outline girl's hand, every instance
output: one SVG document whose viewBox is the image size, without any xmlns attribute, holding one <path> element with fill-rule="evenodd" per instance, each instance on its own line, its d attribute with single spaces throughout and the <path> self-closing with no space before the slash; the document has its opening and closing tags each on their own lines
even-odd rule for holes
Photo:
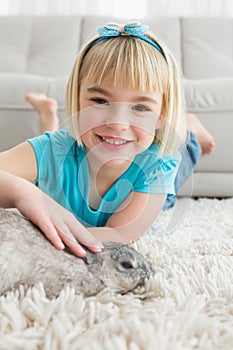
<svg viewBox="0 0 233 350">
<path fill-rule="evenodd" d="M 36 225 L 40 228 L 45 235 L 57 249 L 64 249 L 64 244 L 70 248 L 77 256 L 82 257 L 87 254 L 80 244 L 85 245 L 90 250 L 95 253 L 97 253 L 101 251 L 103 247 L 101 243 L 89 233 L 85 227 L 76 219 L 72 213 L 67 210 L 39 189 L 36 186 L 25 180 L 18 178 L 18 187 L 16 192 L 17 194 L 14 202 L 15 206 L 21 213 L 32 221 Z"/>
</svg>

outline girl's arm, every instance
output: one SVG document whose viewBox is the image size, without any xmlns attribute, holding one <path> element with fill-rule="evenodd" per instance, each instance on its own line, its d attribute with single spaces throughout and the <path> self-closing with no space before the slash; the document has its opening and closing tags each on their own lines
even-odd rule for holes
<svg viewBox="0 0 233 350">
<path fill-rule="evenodd" d="M 78 242 L 86 246 L 94 252 L 100 252 L 102 246 L 72 214 L 44 193 L 32 183 L 37 178 L 37 167 L 35 155 L 31 145 L 26 142 L 15 147 L 8 151 L 0 153 L 0 207 L 7 208 L 15 207 L 24 215 L 40 228 L 57 249 L 64 249 L 63 242 L 72 249 L 73 252 L 79 256 L 83 256 L 86 254 L 84 250 Z"/>
<path fill-rule="evenodd" d="M 7 172 L 17 176 L 25 179 L 31 182 L 34 182 L 37 176 L 37 164 L 35 154 L 32 147 L 28 142 L 24 142 L 6 151 L 0 153 L 0 169 Z"/>
<path fill-rule="evenodd" d="M 135 192 L 133 192 L 131 196 L 121 206 L 116 213 L 113 214 L 109 219 L 105 227 L 97 228 L 88 228 L 88 231 L 94 236 L 102 241 L 110 241 L 130 243 L 140 238 L 149 228 L 153 224 L 157 218 L 164 204 L 166 198 L 166 194 L 150 194 Z"/>
</svg>

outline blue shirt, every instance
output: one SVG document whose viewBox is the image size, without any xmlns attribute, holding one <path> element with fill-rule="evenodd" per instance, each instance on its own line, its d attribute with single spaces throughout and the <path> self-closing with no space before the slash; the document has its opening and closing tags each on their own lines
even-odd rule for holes
<svg viewBox="0 0 233 350">
<path fill-rule="evenodd" d="M 92 210 L 88 203 L 90 187 L 89 167 L 86 152 L 85 146 L 79 147 L 75 139 L 70 136 L 68 129 L 64 129 L 55 133 L 47 132 L 43 135 L 28 140 L 32 146 L 36 156 L 38 171 L 38 175 L 36 181 L 37 186 L 55 200 L 70 211 L 86 226 L 105 226 L 108 219 L 124 201 L 132 191 L 159 194 L 164 194 L 174 195 L 174 181 L 181 158 L 178 151 L 173 157 L 168 156 L 158 157 L 159 144 L 153 143 L 148 149 L 137 155 L 129 167 L 117 180 L 105 194 L 100 203 L 98 210 Z"/>
</svg>

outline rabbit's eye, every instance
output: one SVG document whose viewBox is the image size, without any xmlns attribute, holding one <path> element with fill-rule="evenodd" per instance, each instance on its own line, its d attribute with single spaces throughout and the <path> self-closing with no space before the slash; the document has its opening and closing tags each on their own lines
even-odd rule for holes
<svg viewBox="0 0 233 350">
<path fill-rule="evenodd" d="M 129 261 L 123 261 L 122 263 L 121 261 L 121 266 L 126 269 L 134 269 L 135 268 L 133 264 Z"/>
</svg>

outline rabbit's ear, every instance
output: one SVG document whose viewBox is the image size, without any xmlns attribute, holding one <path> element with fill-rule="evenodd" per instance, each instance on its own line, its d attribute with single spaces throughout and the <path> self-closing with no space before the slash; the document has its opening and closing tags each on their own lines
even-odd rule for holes
<svg viewBox="0 0 233 350">
<path fill-rule="evenodd" d="M 91 252 L 87 250 L 86 253 L 87 253 L 85 257 L 83 257 L 83 261 L 84 261 L 86 265 L 91 265 L 96 264 L 100 262 L 100 260 L 98 256 L 98 254 L 92 253 Z"/>
</svg>

